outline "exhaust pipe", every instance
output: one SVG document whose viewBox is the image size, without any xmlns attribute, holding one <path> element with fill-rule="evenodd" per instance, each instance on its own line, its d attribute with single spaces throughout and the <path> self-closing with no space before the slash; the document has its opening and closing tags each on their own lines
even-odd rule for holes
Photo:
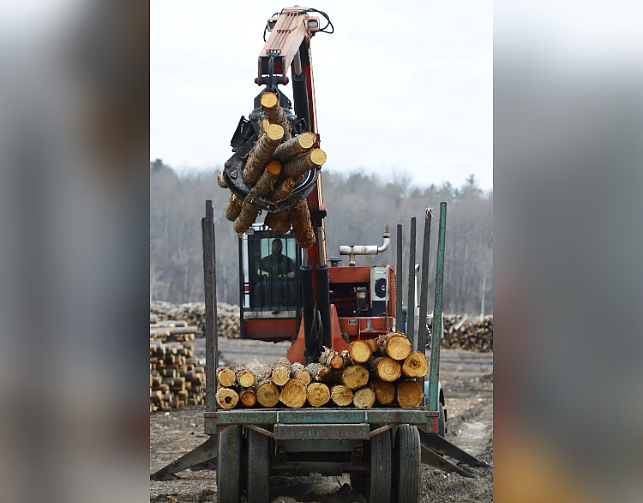
<svg viewBox="0 0 643 503">
<path fill-rule="evenodd" d="M 389 248 L 390 242 L 390 233 L 388 224 L 386 224 L 383 236 L 384 242 L 381 246 L 373 245 L 354 245 L 348 246 L 344 245 L 340 246 L 340 255 L 349 255 L 349 266 L 355 266 L 355 255 L 376 255 L 385 251 Z"/>
</svg>

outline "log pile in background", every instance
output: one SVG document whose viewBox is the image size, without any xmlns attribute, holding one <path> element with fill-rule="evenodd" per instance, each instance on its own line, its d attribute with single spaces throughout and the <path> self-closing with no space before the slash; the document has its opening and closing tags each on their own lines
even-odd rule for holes
<svg viewBox="0 0 643 503">
<path fill-rule="evenodd" d="M 151 325 L 166 322 L 170 322 L 175 323 L 181 321 L 185 322 L 185 326 L 189 326 L 196 327 L 195 335 L 199 337 L 203 336 L 205 320 L 205 303 L 197 303 L 173 304 L 168 302 L 156 301 L 150 301 L 150 321 Z M 239 338 L 240 334 L 239 306 L 231 305 L 224 303 L 217 303 L 217 327 L 219 336 L 229 338 Z"/>
<path fill-rule="evenodd" d="M 280 403 L 285 407 L 298 408 L 307 405 L 314 407 L 335 406 L 343 407 L 370 408 L 376 405 L 385 406 L 418 407 L 423 403 L 424 396 L 422 382 L 417 380 L 428 374 L 429 366 L 426 356 L 420 352 L 413 352 L 410 343 L 404 334 L 394 332 L 380 336 L 378 339 L 354 341 L 348 350 L 340 352 L 325 348 L 318 361 L 305 367 L 299 363 L 291 364 L 286 358 L 279 358 L 271 365 L 262 364 L 249 369 L 219 368 L 217 374 L 217 402 L 221 408 L 228 409 L 242 406 L 277 407 Z M 253 398 L 246 402 L 241 399 L 246 393 Z M 242 372 L 247 373 L 248 381 L 242 382 Z"/>
<path fill-rule="evenodd" d="M 321 168 L 326 161 L 326 153 L 318 147 L 318 138 L 315 133 L 307 131 L 293 137 L 291 127 L 279 102 L 278 94 L 267 91 L 262 94 L 260 100 L 264 118 L 259 123 L 260 133 L 252 149 L 248 155 L 243 171 L 243 177 L 252 188 L 244 201 L 231 192 L 224 211 L 226 218 L 234 223 L 234 230 L 238 235 L 246 232 L 255 221 L 260 210 L 253 202 L 255 197 L 260 196 L 270 200 L 279 208 L 279 203 L 288 198 L 298 182 L 302 180 L 307 171 Z M 296 204 L 288 208 L 269 213 L 264 220 L 264 225 L 281 234 L 288 232 L 292 226 L 297 243 L 301 248 L 310 248 L 316 241 L 315 233 L 312 227 L 308 205 L 305 199 L 300 199 Z M 223 188 L 229 188 L 221 172 L 217 178 L 218 185 Z"/>
<path fill-rule="evenodd" d="M 205 387 L 205 370 L 193 356 L 193 345 L 189 343 L 165 343 L 155 339 L 150 339 L 150 411 L 164 411 L 181 408 L 187 405 L 193 405 L 202 404 Z"/>
<path fill-rule="evenodd" d="M 452 349 L 461 349 L 479 352 L 493 352 L 493 316 L 488 316 L 480 320 L 479 318 L 469 319 L 464 315 L 444 315 L 444 338 L 441 343 L 441 347 Z"/>
</svg>

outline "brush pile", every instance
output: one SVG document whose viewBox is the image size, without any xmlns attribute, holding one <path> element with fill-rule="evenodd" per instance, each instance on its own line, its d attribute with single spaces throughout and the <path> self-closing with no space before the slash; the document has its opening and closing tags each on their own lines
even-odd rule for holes
<svg viewBox="0 0 643 503">
<path fill-rule="evenodd" d="M 459 315 L 444 315 L 444 338 L 441 343 L 441 347 L 452 349 L 461 349 L 479 352 L 493 352 L 493 316 L 487 316 L 481 320 L 479 319 L 469 319 L 465 316 Z"/>
<path fill-rule="evenodd" d="M 410 343 L 403 333 L 392 332 L 373 339 L 353 341 L 349 350 L 338 352 L 326 347 L 317 362 L 305 366 L 298 363 L 291 364 L 286 358 L 279 358 L 271 365 L 261 364 L 251 368 L 241 367 L 232 368 L 222 367 L 217 370 L 217 385 L 216 400 L 219 408 L 230 409 L 241 406 L 276 407 L 280 404 L 289 408 L 335 406 L 342 407 L 371 408 L 376 404 L 383 406 L 418 407 L 423 403 L 424 394 L 422 383 L 419 379 L 427 375 L 429 368 L 428 360 L 422 352 L 413 352 Z"/>
<path fill-rule="evenodd" d="M 326 153 L 318 147 L 319 142 L 316 133 L 307 131 L 293 137 L 290 123 L 279 103 L 278 94 L 266 91 L 261 96 L 260 100 L 264 118 L 259 121 L 259 136 L 247 157 L 243 171 L 243 178 L 252 188 L 244 200 L 231 192 L 224 211 L 227 219 L 234 222 L 234 231 L 240 235 L 246 232 L 255 221 L 260 210 L 252 201 L 257 197 L 263 197 L 275 203 L 278 209 L 279 204 L 290 197 L 297 183 L 301 181 L 307 171 L 321 168 L 326 161 Z M 311 222 L 309 209 L 305 199 L 300 199 L 295 205 L 269 213 L 264 220 L 264 225 L 281 234 L 288 232 L 292 226 L 295 237 L 299 246 L 306 249 L 314 245 L 316 238 Z M 217 182 L 223 188 L 228 188 L 228 184 L 222 173 L 218 173 Z"/>
</svg>

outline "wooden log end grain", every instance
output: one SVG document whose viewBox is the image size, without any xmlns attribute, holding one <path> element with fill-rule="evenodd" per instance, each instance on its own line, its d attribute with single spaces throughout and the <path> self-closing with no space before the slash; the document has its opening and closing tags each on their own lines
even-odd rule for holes
<svg viewBox="0 0 643 503">
<path fill-rule="evenodd" d="M 369 387 L 364 388 L 360 389 L 354 393 L 353 402 L 356 408 L 372 408 L 375 402 L 376 398 L 375 392 Z"/>
<path fill-rule="evenodd" d="M 383 405 L 388 405 L 392 403 L 395 399 L 396 392 L 396 388 L 395 384 L 391 382 L 381 381 L 375 381 L 373 384 L 373 390 L 374 390 L 377 402 Z"/>
<path fill-rule="evenodd" d="M 249 388 L 253 386 L 255 381 L 255 377 L 253 373 L 248 369 L 244 367 L 240 366 L 234 369 L 234 371 L 236 376 L 236 380 L 242 388 Z"/>
<path fill-rule="evenodd" d="M 306 370 L 310 376 L 312 380 L 318 382 L 322 382 L 328 379 L 332 376 L 331 369 L 318 363 L 310 363 L 306 368 Z"/>
<path fill-rule="evenodd" d="M 283 388 L 280 394 L 280 401 L 289 408 L 300 408 L 306 403 L 307 397 L 307 389 L 305 384 L 301 381 L 297 379 L 290 379 Z"/>
<path fill-rule="evenodd" d="M 413 378 L 421 378 L 427 375 L 429 367 L 426 356 L 421 351 L 417 351 L 411 353 L 404 361 L 402 365 L 402 372 L 407 376 Z"/>
<path fill-rule="evenodd" d="M 279 390 L 271 381 L 267 380 L 259 383 L 258 384 L 255 391 L 257 402 L 264 407 L 274 407 L 279 402 L 279 398 L 280 394 Z"/>
<path fill-rule="evenodd" d="M 358 340 L 351 343 L 348 351 L 351 359 L 355 362 L 360 363 L 364 363 L 368 362 L 372 355 L 372 351 L 368 343 L 364 340 Z"/>
<path fill-rule="evenodd" d="M 225 367 L 220 367 L 217 371 L 217 383 L 222 386 L 227 387 L 235 386 L 234 385 L 236 381 L 236 376 L 234 372 L 230 369 Z"/>
<path fill-rule="evenodd" d="M 216 391 L 216 398 L 217 402 L 221 408 L 226 409 L 230 409 L 234 408 L 237 404 L 239 399 L 239 395 L 233 390 L 229 388 L 221 387 Z"/>
<path fill-rule="evenodd" d="M 251 407 L 256 404 L 257 400 L 255 392 L 249 389 L 242 389 L 239 394 L 241 402 L 245 407 Z"/>
<path fill-rule="evenodd" d="M 324 346 L 324 350 L 319 358 L 319 362 L 323 365 L 328 366 L 334 369 L 340 369 L 344 364 L 344 360 L 341 355 L 332 349 Z"/>
<path fill-rule="evenodd" d="M 300 379 L 304 384 L 308 386 L 311 382 L 311 378 L 310 374 L 306 370 L 303 364 L 298 363 L 294 363 L 291 368 L 291 378 Z"/>
<path fill-rule="evenodd" d="M 368 383 L 369 376 L 369 372 L 364 366 L 360 365 L 349 365 L 342 373 L 342 383 L 352 390 L 360 388 L 364 386 Z"/>
<path fill-rule="evenodd" d="M 332 402 L 338 406 L 347 406 L 351 404 L 353 400 L 353 391 L 345 385 L 337 385 L 332 387 L 331 392 L 331 398 Z"/>
<path fill-rule="evenodd" d="M 272 371 L 271 376 L 273 382 L 278 386 L 283 386 L 287 384 L 290 378 L 292 365 L 286 358 L 278 358 L 274 363 L 272 367 Z"/>
<path fill-rule="evenodd" d="M 283 171 L 286 176 L 296 179 L 308 171 L 314 169 L 321 168 L 328 158 L 326 154 L 321 148 L 315 148 L 289 160 L 284 162 Z"/>
<path fill-rule="evenodd" d="M 269 91 L 265 91 L 261 96 L 260 101 L 262 107 L 266 109 L 272 109 L 278 106 L 278 98 L 277 94 Z"/>
<path fill-rule="evenodd" d="M 390 357 L 396 360 L 403 360 L 408 357 L 412 350 L 412 346 L 411 343 L 403 333 L 397 332 L 392 332 L 378 336 L 378 348 L 381 353 Z"/>
<path fill-rule="evenodd" d="M 380 358 L 376 358 L 372 360 L 372 369 L 377 375 L 379 379 L 389 382 L 393 382 L 400 378 L 402 374 L 402 369 L 399 362 L 389 357 L 382 357 Z"/>
<path fill-rule="evenodd" d="M 418 382 L 411 380 L 399 382 L 397 388 L 397 395 L 396 393 L 398 404 L 402 407 L 406 408 L 413 407 L 421 406 L 424 396 L 422 385 Z"/>
<path fill-rule="evenodd" d="M 307 388 L 307 399 L 310 404 L 315 407 L 320 407 L 324 405 L 330 401 L 330 390 L 328 386 L 323 383 L 316 382 L 311 384 Z"/>
</svg>

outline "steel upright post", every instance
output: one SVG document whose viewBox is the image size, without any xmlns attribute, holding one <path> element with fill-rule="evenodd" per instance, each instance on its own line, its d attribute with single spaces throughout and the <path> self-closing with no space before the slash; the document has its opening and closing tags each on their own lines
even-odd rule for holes
<svg viewBox="0 0 643 503">
<path fill-rule="evenodd" d="M 445 239 L 447 208 L 447 202 L 440 202 L 440 215 L 436 264 L 435 297 L 431 346 L 431 359 L 429 389 L 429 399 L 428 403 L 431 411 L 437 411 L 439 398 L 438 393 L 439 364 L 440 356 L 440 346 L 442 331 L 442 309 Z"/>
<path fill-rule="evenodd" d="M 411 217 L 410 234 L 409 264 L 408 287 L 407 316 L 406 324 L 407 326 L 406 336 L 416 348 L 414 325 L 415 303 L 415 271 L 416 249 L 416 217 Z"/>
<path fill-rule="evenodd" d="M 396 278 L 396 330 L 401 332 L 403 316 L 403 301 L 402 303 L 403 296 L 402 292 L 403 274 L 403 248 L 402 225 L 398 223 L 397 228 L 397 249 Z"/>
<path fill-rule="evenodd" d="M 413 345 L 413 350 L 417 351 L 421 349 L 424 354 L 425 348 L 427 336 L 426 323 L 428 307 L 428 293 L 429 271 L 430 238 L 431 226 L 431 221 L 432 215 L 431 208 L 426 208 L 425 216 L 421 268 L 421 273 L 419 317 L 419 321 L 417 343 Z"/>
</svg>

